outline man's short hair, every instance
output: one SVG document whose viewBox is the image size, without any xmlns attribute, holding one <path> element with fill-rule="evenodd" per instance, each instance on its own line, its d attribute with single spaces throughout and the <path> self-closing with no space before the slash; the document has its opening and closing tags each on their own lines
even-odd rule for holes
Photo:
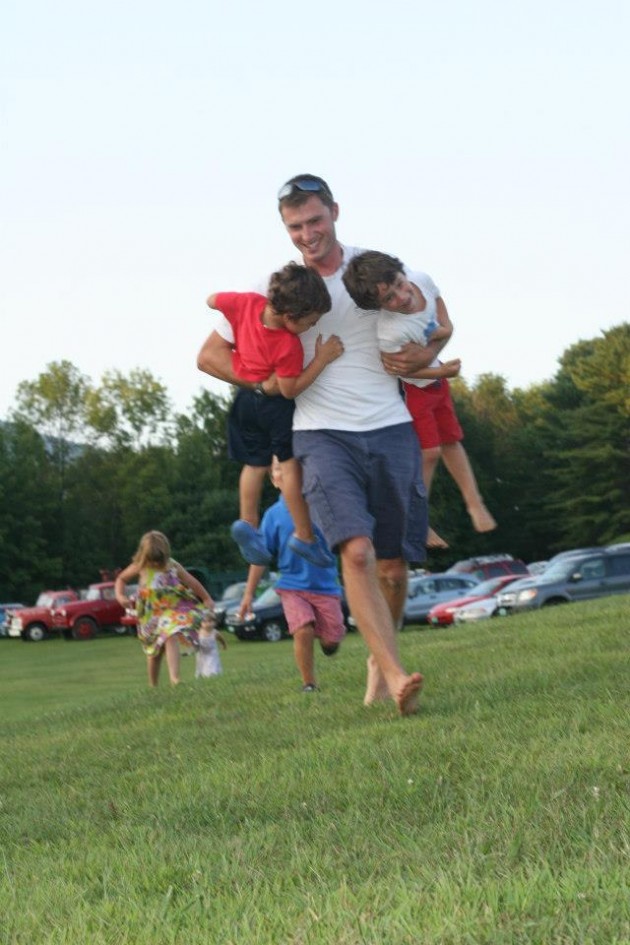
<svg viewBox="0 0 630 945">
<path fill-rule="evenodd" d="M 323 279 L 319 273 L 295 262 L 290 262 L 282 269 L 273 273 L 270 279 L 267 295 L 268 300 L 274 311 L 280 315 L 285 315 L 295 322 L 314 313 L 323 314 L 331 308 L 332 302 L 329 292 Z"/>
<path fill-rule="evenodd" d="M 334 201 L 331 189 L 322 178 L 311 174 L 306 173 L 296 175 L 288 180 L 280 189 L 278 193 L 279 209 L 281 213 L 284 206 L 293 207 L 299 207 L 312 197 L 317 196 L 327 207 L 332 208 Z"/>
<path fill-rule="evenodd" d="M 392 285 L 399 274 L 404 274 L 404 267 L 402 262 L 396 257 L 377 251 L 366 251 L 353 257 L 349 262 L 342 276 L 345 287 L 355 303 L 359 308 L 367 310 L 380 310 L 378 284 Z"/>
</svg>

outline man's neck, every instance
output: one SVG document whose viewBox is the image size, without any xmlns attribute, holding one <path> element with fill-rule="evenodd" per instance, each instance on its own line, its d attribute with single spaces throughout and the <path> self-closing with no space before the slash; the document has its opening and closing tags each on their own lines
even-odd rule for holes
<svg viewBox="0 0 630 945">
<path fill-rule="evenodd" d="M 316 264 L 311 264 L 311 268 L 315 269 L 322 277 L 330 276 L 336 273 L 341 267 L 343 260 L 343 248 L 341 244 L 337 242 L 331 251 L 324 259 L 316 261 Z"/>
</svg>

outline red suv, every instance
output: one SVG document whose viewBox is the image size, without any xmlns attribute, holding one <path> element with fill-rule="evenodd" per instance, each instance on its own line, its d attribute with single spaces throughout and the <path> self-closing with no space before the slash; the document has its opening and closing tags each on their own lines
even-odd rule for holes
<svg viewBox="0 0 630 945">
<path fill-rule="evenodd" d="M 530 575 L 526 564 L 522 560 L 513 558 L 510 554 L 495 554 L 460 560 L 447 569 L 447 573 L 474 574 L 479 580 L 506 575 Z"/>
</svg>

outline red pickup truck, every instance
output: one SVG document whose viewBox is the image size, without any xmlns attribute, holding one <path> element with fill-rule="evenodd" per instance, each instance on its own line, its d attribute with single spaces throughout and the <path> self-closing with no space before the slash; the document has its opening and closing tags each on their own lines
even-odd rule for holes
<svg viewBox="0 0 630 945">
<path fill-rule="evenodd" d="M 69 589 L 58 591 L 45 591 L 41 592 L 34 606 L 13 611 L 8 630 L 9 637 L 20 637 L 26 641 L 38 642 L 44 639 L 53 628 L 52 610 L 79 600 L 79 596 L 76 591 Z"/>
<path fill-rule="evenodd" d="M 92 639 L 99 630 L 110 629 L 121 635 L 128 632 L 128 627 L 121 622 L 125 612 L 124 608 L 116 601 L 114 590 L 114 582 L 103 582 L 89 585 L 84 599 L 67 603 L 52 610 L 52 625 L 54 630 L 62 632 L 64 636 L 79 640 Z"/>
</svg>

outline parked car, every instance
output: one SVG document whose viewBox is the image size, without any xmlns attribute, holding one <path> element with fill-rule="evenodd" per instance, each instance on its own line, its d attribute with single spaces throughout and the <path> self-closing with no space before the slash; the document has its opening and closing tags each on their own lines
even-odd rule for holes
<svg viewBox="0 0 630 945">
<path fill-rule="evenodd" d="M 454 613 L 454 623 L 458 625 L 498 616 L 497 609 L 497 594 L 491 596 L 475 600 L 456 609 Z"/>
<path fill-rule="evenodd" d="M 527 575 L 529 572 L 527 566 L 522 560 L 513 558 L 509 553 L 475 557 L 467 559 L 462 559 L 447 569 L 447 573 L 470 574 L 476 576 L 478 581 L 482 581 L 488 578 L 511 574 Z"/>
<path fill-rule="evenodd" d="M 506 575 L 499 577 L 491 578 L 478 584 L 472 588 L 468 594 L 434 606 L 428 613 L 428 622 L 435 626 L 446 626 L 452 624 L 459 610 L 487 599 L 492 602 L 489 616 L 496 607 L 495 595 L 508 584 L 517 580 L 517 575 Z"/>
<path fill-rule="evenodd" d="M 571 555 L 551 561 L 548 567 L 541 575 L 516 581 L 497 597 L 498 613 L 504 615 L 519 611 L 615 594 L 630 593 L 630 550 L 611 550 L 604 548 L 597 551 Z"/>
<path fill-rule="evenodd" d="M 436 604 L 460 597 L 479 584 L 479 580 L 472 574 L 456 574 L 447 572 L 442 574 L 434 574 L 410 578 L 409 581 L 403 619 L 405 625 L 426 622 L 430 611 Z"/>
<path fill-rule="evenodd" d="M 52 629 L 62 633 L 64 637 L 79 640 L 90 640 L 101 630 L 111 630 L 121 635 L 128 633 L 128 626 L 121 621 L 125 615 L 125 611 L 115 598 L 114 581 L 93 584 L 89 586 L 84 599 L 71 602 L 52 608 Z"/>
<path fill-rule="evenodd" d="M 240 619 L 236 610 L 229 611 L 225 617 L 225 626 L 228 631 L 235 634 L 238 639 L 245 640 L 258 639 L 276 643 L 289 634 L 280 598 L 273 587 L 268 587 L 252 604 L 251 613 Z"/>
<path fill-rule="evenodd" d="M 0 637 L 8 637 L 8 631 L 11 618 L 14 611 L 18 609 L 24 609 L 26 605 L 20 602 L 13 602 L 11 603 L 0 603 Z"/>
<path fill-rule="evenodd" d="M 70 588 L 59 591 L 43 591 L 39 596 L 34 606 L 21 609 L 13 612 L 9 627 L 9 637 L 18 637 L 25 641 L 38 642 L 46 638 L 53 628 L 52 609 L 80 599 L 78 593 Z"/>
<path fill-rule="evenodd" d="M 225 588 L 221 597 L 215 604 L 215 625 L 218 630 L 225 625 L 225 620 L 227 613 L 235 611 L 239 606 L 246 588 L 246 581 L 240 581 L 232 584 Z M 256 599 L 261 596 L 267 588 L 271 586 L 271 581 L 276 579 L 276 575 L 271 575 L 267 578 L 261 579 L 256 590 Z"/>
</svg>

